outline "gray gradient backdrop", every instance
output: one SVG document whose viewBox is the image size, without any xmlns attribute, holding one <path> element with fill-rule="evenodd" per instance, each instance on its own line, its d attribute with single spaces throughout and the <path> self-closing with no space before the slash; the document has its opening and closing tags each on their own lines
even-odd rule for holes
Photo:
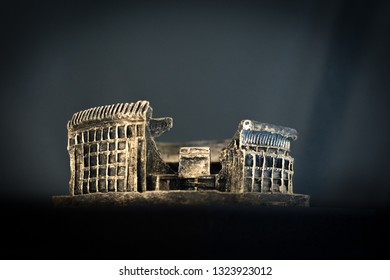
<svg viewBox="0 0 390 280">
<path fill-rule="evenodd" d="M 385 1 L 276 1 L 149 1 L 131 2 L 61 1 L 5 2 L 1 10 L 2 31 L 0 97 L 1 128 L 1 195 L 22 195 L 33 198 L 68 193 L 69 165 L 66 124 L 74 112 L 95 106 L 146 99 L 151 101 L 155 117 L 174 117 L 174 128 L 158 140 L 175 141 L 232 138 L 240 120 L 249 119 L 292 127 L 298 130 L 299 138 L 293 145 L 292 154 L 296 159 L 295 192 L 311 195 L 313 206 L 334 206 L 379 207 L 388 206 L 390 202 L 388 144 L 390 45 L 389 2 Z"/>
</svg>

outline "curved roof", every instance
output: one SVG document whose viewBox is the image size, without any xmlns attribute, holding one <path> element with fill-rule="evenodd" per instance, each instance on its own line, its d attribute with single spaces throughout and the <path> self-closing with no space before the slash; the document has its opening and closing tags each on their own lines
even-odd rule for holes
<svg viewBox="0 0 390 280">
<path fill-rule="evenodd" d="M 85 110 L 80 111 L 72 115 L 72 119 L 68 123 L 68 128 L 72 128 L 80 125 L 96 121 L 106 121 L 125 118 L 140 119 L 145 120 L 151 117 L 152 109 L 149 105 L 149 101 L 140 100 L 134 103 L 121 103 L 115 104 L 96 107 Z"/>
<path fill-rule="evenodd" d="M 239 125 L 239 130 L 244 130 L 242 131 L 248 130 L 262 132 L 268 132 L 272 134 L 278 134 L 286 138 L 291 140 L 295 140 L 298 138 L 298 134 L 296 130 L 292 128 L 276 125 L 265 123 L 259 122 L 252 120 L 242 120 Z"/>
<path fill-rule="evenodd" d="M 241 135 L 242 143 L 245 144 L 250 144 L 266 146 L 271 146 L 283 148 L 289 150 L 290 148 L 290 139 L 285 137 L 280 134 L 273 133 L 265 131 L 261 131 L 243 130 Z"/>
</svg>

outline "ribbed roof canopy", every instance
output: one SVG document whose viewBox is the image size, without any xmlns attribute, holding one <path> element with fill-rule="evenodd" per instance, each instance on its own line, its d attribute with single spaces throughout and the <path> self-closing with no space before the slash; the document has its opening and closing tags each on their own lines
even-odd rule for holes
<svg viewBox="0 0 390 280">
<path fill-rule="evenodd" d="M 115 104 L 96 107 L 85 110 L 80 111 L 72 115 L 72 119 L 68 123 L 68 128 L 71 128 L 85 124 L 98 121 L 108 121 L 126 118 L 146 120 L 151 117 L 152 109 L 149 105 L 148 101 L 141 100 L 134 103 L 121 103 Z"/>
</svg>

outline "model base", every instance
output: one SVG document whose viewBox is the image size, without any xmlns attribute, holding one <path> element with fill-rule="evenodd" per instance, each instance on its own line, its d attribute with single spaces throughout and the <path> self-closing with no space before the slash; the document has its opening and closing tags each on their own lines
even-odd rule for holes
<svg viewBox="0 0 390 280">
<path fill-rule="evenodd" d="M 290 206 L 309 207 L 309 196 L 300 194 L 280 194 L 272 193 L 268 194 L 260 193 L 228 193 L 216 191 L 152 191 L 140 193 L 136 192 L 118 193 L 100 193 L 71 196 L 53 196 L 52 200 L 55 208 L 105 207 L 120 207 L 143 206 L 176 205 L 206 205 L 252 205 L 275 206 Z"/>
</svg>

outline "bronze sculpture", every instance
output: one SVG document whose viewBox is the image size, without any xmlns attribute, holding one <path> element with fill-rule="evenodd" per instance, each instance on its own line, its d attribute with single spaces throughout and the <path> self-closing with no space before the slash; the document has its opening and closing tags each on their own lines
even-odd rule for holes
<svg viewBox="0 0 390 280">
<path fill-rule="evenodd" d="M 218 166 L 211 171 L 211 163 L 210 147 L 200 146 L 179 147 L 177 163 L 166 163 L 154 139 L 174 126 L 172 118 L 152 118 L 152 109 L 148 101 L 140 101 L 133 103 L 126 103 L 97 107 L 75 113 L 68 123 L 68 148 L 71 172 L 69 197 L 53 197 L 54 201 L 60 204 L 63 200 L 81 197 L 84 202 L 87 197 L 96 194 L 123 194 L 147 197 L 153 199 L 166 197 L 168 193 L 176 194 L 179 200 L 170 195 L 169 202 L 182 201 L 184 196 L 192 195 L 190 201 L 195 202 L 201 191 L 203 198 L 212 197 L 211 201 L 218 200 L 218 194 L 225 195 L 220 201 L 233 202 L 247 201 L 251 204 L 308 206 L 309 196 L 293 194 L 292 180 L 294 172 L 293 165 L 294 160 L 290 154 L 291 141 L 297 139 L 297 133 L 294 129 L 248 120 L 241 121 L 230 143 L 221 151 Z"/>
</svg>

